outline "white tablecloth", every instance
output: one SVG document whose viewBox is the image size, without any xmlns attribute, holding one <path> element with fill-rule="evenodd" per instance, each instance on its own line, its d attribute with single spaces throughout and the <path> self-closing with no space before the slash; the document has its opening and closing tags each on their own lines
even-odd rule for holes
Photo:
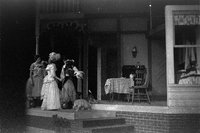
<svg viewBox="0 0 200 133">
<path fill-rule="evenodd" d="M 110 78 L 106 80 L 105 86 L 104 89 L 105 87 L 105 92 L 106 94 L 111 93 L 124 93 L 126 94 L 130 92 L 129 89 L 129 87 L 133 86 L 134 84 L 133 80 L 129 78 Z"/>
</svg>

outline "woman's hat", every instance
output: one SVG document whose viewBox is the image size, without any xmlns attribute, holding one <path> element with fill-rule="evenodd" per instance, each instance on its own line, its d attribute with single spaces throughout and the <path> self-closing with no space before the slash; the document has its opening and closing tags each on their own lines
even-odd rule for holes
<svg viewBox="0 0 200 133">
<path fill-rule="evenodd" d="M 52 52 L 49 54 L 49 59 L 53 61 L 56 61 L 60 59 L 61 57 L 62 56 L 58 53 Z"/>
</svg>

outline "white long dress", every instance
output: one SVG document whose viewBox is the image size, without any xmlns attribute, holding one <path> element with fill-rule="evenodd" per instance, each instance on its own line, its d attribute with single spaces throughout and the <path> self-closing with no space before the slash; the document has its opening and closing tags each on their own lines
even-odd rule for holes
<svg viewBox="0 0 200 133">
<path fill-rule="evenodd" d="M 47 65 L 46 69 L 48 74 L 46 75 L 44 79 L 42 88 L 41 93 L 41 99 L 43 99 L 43 101 L 41 107 L 42 110 L 53 110 L 60 109 L 61 107 L 60 102 L 59 89 L 56 81 L 54 77 L 56 76 L 55 74 L 56 68 L 55 64 L 51 64 Z"/>
</svg>

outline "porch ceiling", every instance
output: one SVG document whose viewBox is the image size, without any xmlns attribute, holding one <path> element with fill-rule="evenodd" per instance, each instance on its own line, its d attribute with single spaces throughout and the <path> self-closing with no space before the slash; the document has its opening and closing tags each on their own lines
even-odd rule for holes
<svg viewBox="0 0 200 133">
<path fill-rule="evenodd" d="M 153 23 L 153 26 L 156 26 L 160 24 L 164 23 L 164 9 L 166 5 L 198 5 L 200 4 L 200 0 L 81 0 L 81 12 L 83 12 L 85 14 L 92 14 L 115 13 L 125 13 L 138 14 L 145 15 L 149 16 L 150 12 L 150 8 L 149 5 L 151 2 L 151 15 Z"/>
<path fill-rule="evenodd" d="M 167 5 L 195 5 L 200 3 L 200 0 L 81 0 L 81 10 L 85 13 L 99 13 L 97 12 L 106 13 L 110 12 L 113 13 L 128 13 L 126 12 L 137 13 L 144 12 L 148 13 L 149 11 L 149 6 L 150 2 L 152 6 L 152 11 L 156 13 L 160 13 L 164 8 Z"/>
</svg>

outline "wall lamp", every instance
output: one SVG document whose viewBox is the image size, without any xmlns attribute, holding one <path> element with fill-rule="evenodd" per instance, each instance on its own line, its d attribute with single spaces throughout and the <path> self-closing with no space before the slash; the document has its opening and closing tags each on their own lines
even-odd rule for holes
<svg viewBox="0 0 200 133">
<path fill-rule="evenodd" d="M 132 54 L 133 58 L 136 58 L 137 54 L 137 47 L 135 45 L 132 49 Z"/>
</svg>

